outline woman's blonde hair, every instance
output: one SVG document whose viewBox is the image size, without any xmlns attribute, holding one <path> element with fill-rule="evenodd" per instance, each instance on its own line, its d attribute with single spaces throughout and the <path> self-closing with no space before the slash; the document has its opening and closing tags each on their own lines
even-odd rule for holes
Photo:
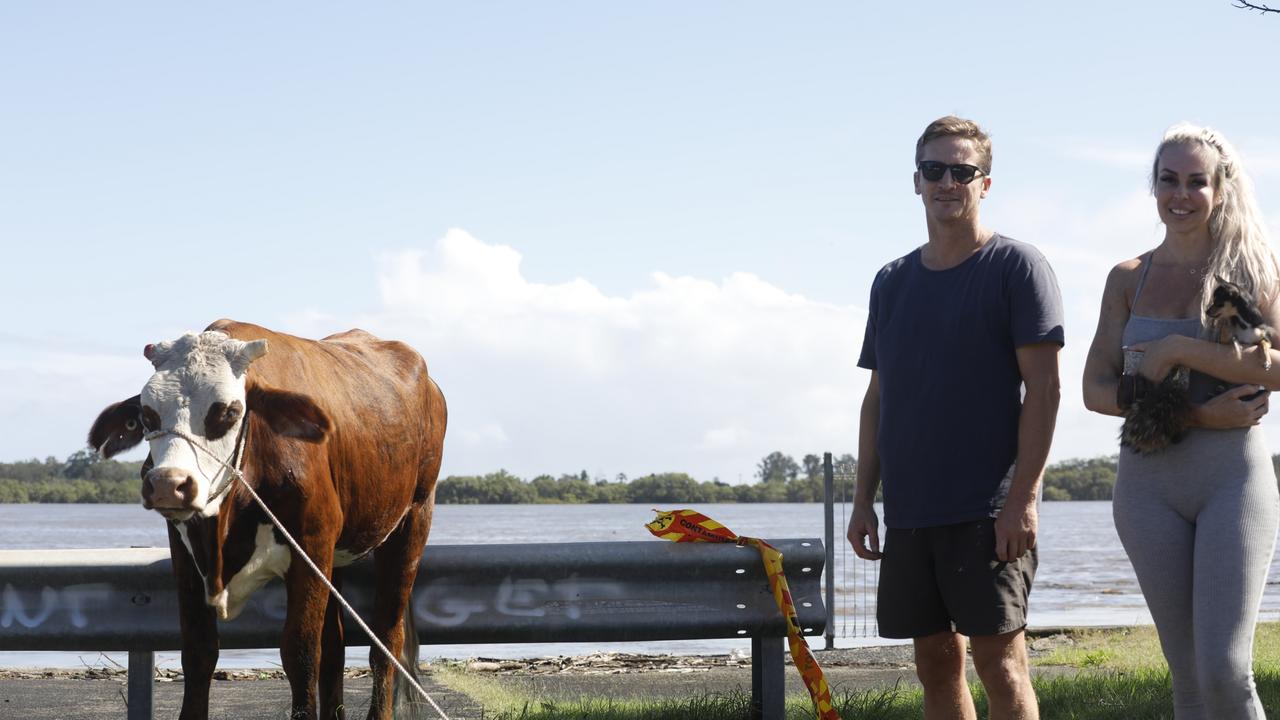
<svg viewBox="0 0 1280 720">
<path fill-rule="evenodd" d="M 1210 128 L 1181 123 L 1169 128 L 1157 149 L 1153 163 L 1151 182 L 1152 192 L 1156 191 L 1161 155 L 1165 148 L 1174 145 L 1205 148 L 1216 155 L 1217 160 L 1210 183 L 1221 200 L 1210 213 L 1209 228 L 1214 244 L 1203 279 L 1201 308 L 1202 320 L 1208 322 L 1203 313 L 1209 304 L 1216 282 L 1215 277 L 1220 276 L 1240 285 L 1251 293 L 1263 307 L 1269 306 L 1280 293 L 1280 262 L 1269 242 L 1266 228 L 1255 198 L 1252 181 L 1245 172 L 1236 150 L 1221 134 Z"/>
</svg>

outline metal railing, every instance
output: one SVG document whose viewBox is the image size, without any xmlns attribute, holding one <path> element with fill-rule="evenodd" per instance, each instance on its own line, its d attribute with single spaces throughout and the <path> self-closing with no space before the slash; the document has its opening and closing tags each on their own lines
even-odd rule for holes
<svg viewBox="0 0 1280 720">
<path fill-rule="evenodd" d="M 420 567 L 412 604 L 422 644 L 617 642 L 741 637 L 752 639 L 753 701 L 757 717 L 782 720 L 785 623 L 774 602 L 758 553 L 752 549 L 722 544 L 645 542 L 606 542 L 508 545 L 429 546 Z M 0 651 L 129 651 L 129 720 L 148 720 L 152 715 L 154 651 L 181 649 L 176 594 L 167 550 L 157 549 L 0 551 Z M 827 615 L 819 591 L 825 555 L 819 539 L 770 540 L 785 555 L 785 568 L 801 626 L 809 636 L 823 633 Z M 219 623 L 221 648 L 233 649 L 278 647 L 285 607 L 284 585 L 275 581 L 253 595 L 237 620 Z M 372 564 L 363 562 L 344 569 L 343 594 L 365 618 L 372 605 Z M 365 635 L 352 625 L 345 636 L 348 645 L 368 645 Z"/>
<path fill-rule="evenodd" d="M 879 563 L 860 559 L 854 554 L 845 536 L 852 504 L 852 494 L 856 479 L 856 467 L 833 463 L 832 453 L 824 453 L 824 538 L 826 551 L 825 603 L 827 610 L 827 621 L 825 634 L 827 650 L 835 647 L 835 638 L 869 638 L 879 636 L 875 605 L 878 582 Z"/>
</svg>

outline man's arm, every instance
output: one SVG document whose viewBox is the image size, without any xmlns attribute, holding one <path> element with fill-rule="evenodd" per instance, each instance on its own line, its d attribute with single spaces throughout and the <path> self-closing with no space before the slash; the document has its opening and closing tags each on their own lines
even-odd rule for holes
<svg viewBox="0 0 1280 720">
<path fill-rule="evenodd" d="M 880 406 L 880 394 L 878 372 L 873 370 L 861 408 L 854 503 L 847 534 L 856 555 L 866 560 L 877 560 L 881 558 L 878 520 L 874 508 L 875 495 L 880 483 L 880 466 L 877 447 Z"/>
<path fill-rule="evenodd" d="M 1017 456 L 1014 474 L 1007 499 L 995 522 L 997 559 L 1005 562 L 1016 560 L 1035 546 L 1038 523 L 1036 500 L 1051 442 L 1060 400 L 1059 346 L 1049 341 L 1016 348 L 1016 356 L 1025 387 L 1025 393 L 1019 419 Z"/>
</svg>

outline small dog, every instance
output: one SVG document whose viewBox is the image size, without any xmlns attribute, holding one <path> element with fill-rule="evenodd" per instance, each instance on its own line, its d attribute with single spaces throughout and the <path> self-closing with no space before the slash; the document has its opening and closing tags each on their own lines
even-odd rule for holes
<svg viewBox="0 0 1280 720">
<path fill-rule="evenodd" d="M 1192 418 L 1192 408 L 1188 393 L 1189 373 L 1186 367 L 1177 367 L 1159 383 L 1153 383 L 1136 372 L 1137 354 L 1127 357 L 1118 390 L 1118 401 L 1125 418 L 1120 433 L 1121 445 L 1141 454 L 1149 454 L 1179 442 L 1184 438 Z M 1204 314 L 1210 319 L 1216 342 L 1224 344 L 1230 342 L 1240 358 L 1243 346 L 1259 345 L 1262 367 L 1269 369 L 1271 365 L 1270 351 L 1276 331 L 1265 323 L 1257 303 L 1244 288 L 1219 276 L 1214 276 L 1217 284 Z"/>
<path fill-rule="evenodd" d="M 1272 346 L 1276 330 L 1264 322 L 1260 308 L 1250 293 L 1240 286 L 1219 276 L 1214 276 L 1218 284 L 1213 293 L 1210 304 L 1204 312 L 1212 322 L 1216 341 L 1224 344 L 1230 340 L 1238 359 L 1241 355 L 1243 346 L 1260 346 L 1259 354 L 1264 369 L 1270 369 L 1271 361 L 1269 351 Z"/>
</svg>

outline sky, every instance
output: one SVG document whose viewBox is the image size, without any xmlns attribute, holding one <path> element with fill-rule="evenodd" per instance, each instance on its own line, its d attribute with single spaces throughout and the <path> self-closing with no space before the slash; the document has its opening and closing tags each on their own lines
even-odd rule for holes
<svg viewBox="0 0 1280 720">
<path fill-rule="evenodd" d="M 856 453 L 858 408 L 870 373 L 856 368 L 871 281 L 878 267 L 926 242 L 924 215 L 911 184 L 915 140 L 929 121 L 952 112 L 978 120 L 994 139 L 993 190 L 981 208 L 985 226 L 1040 247 L 1058 273 L 1066 311 L 1062 406 L 1050 461 L 1114 454 L 1118 422 L 1083 410 L 1079 380 L 1108 268 L 1155 246 L 1163 235 L 1147 185 L 1151 155 L 1165 128 L 1181 120 L 1214 126 L 1239 148 L 1274 236 L 1280 235 L 1280 96 L 1272 85 L 1280 17 L 1237 10 L 1229 0 L 1163 2 L 988 3 L 710 2 L 241 3 L 202 7 L 155 2 L 0 3 L 0 308 L 0 461 L 67 455 L 84 446 L 87 429 L 103 406 L 137 393 L 151 371 L 140 350 L 227 316 L 310 338 L 358 327 L 417 347 L 449 400 L 443 474 L 587 472 L 596 479 L 684 471 L 703 481 L 750 482 L 766 454 Z M 1280 421 L 1263 422 L 1274 451 Z"/>
</svg>

